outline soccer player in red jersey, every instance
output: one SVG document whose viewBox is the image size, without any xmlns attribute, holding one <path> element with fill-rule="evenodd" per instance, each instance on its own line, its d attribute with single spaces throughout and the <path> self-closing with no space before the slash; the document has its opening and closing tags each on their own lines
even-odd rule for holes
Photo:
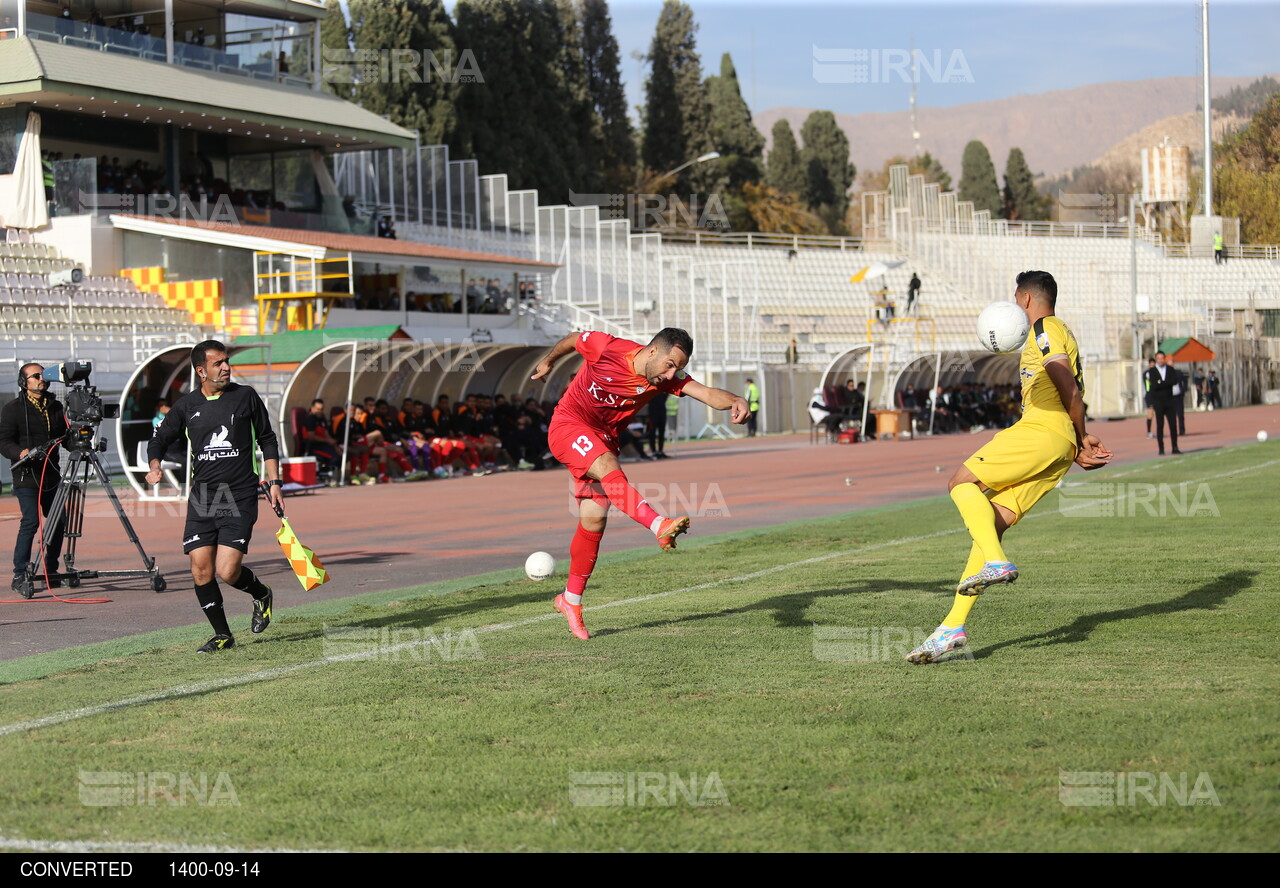
<svg viewBox="0 0 1280 888">
<path fill-rule="evenodd" d="M 582 618 L 582 596 L 597 559 L 610 504 L 654 533 L 662 550 L 675 550 L 677 535 L 689 531 L 689 517 L 666 518 L 656 513 L 631 485 L 618 463 L 618 432 L 649 400 L 660 395 L 690 396 L 717 410 L 729 410 L 734 424 L 745 424 L 751 413 L 743 397 L 699 384 L 684 372 L 694 347 L 690 335 L 682 329 L 665 328 L 646 346 L 597 331 L 572 334 L 556 344 L 538 365 L 531 379 L 545 379 L 559 359 L 576 350 L 584 357 L 584 364 L 572 380 L 556 408 L 547 434 L 551 453 L 569 469 L 574 479 L 580 521 L 570 548 L 571 562 L 566 591 L 555 598 L 554 607 L 565 616 L 573 635 L 584 640 L 590 637 Z"/>
</svg>

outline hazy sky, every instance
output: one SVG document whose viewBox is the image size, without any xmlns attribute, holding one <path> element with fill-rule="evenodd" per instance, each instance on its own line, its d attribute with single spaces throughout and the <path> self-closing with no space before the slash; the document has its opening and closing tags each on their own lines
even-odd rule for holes
<svg viewBox="0 0 1280 888">
<path fill-rule="evenodd" d="M 894 58 L 905 59 L 912 43 L 940 76 L 951 70 L 952 83 L 921 68 L 919 91 L 920 106 L 947 106 L 1104 82 L 1200 74 L 1200 2 L 1073 3 L 1001 2 L 866 3 L 830 0 L 690 0 L 699 29 L 696 43 L 706 73 L 718 73 L 722 53 L 731 52 L 746 100 L 754 112 L 781 105 L 819 108 L 848 113 L 906 110 L 910 90 L 904 71 L 891 68 Z M 1280 72 L 1280 2 L 1214 2 L 1210 4 L 1211 70 L 1216 76 L 1255 76 Z M 643 66 L 631 53 L 648 51 L 662 0 L 611 0 L 610 8 L 623 59 L 623 74 L 632 111 L 643 102 Z"/>
</svg>

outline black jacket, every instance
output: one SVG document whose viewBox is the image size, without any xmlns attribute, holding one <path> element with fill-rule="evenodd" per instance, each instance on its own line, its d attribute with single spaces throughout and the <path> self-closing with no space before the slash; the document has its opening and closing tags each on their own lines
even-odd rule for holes
<svg viewBox="0 0 1280 888">
<path fill-rule="evenodd" d="M 13 463 L 17 461 L 22 450 L 34 448 L 64 433 L 66 425 L 62 404 L 51 395 L 45 395 L 49 423 L 47 427 L 43 417 L 25 395 L 21 395 L 0 408 L 0 453 Z M 56 487 L 61 480 L 58 448 L 53 448 L 46 464 L 41 461 L 31 461 L 13 472 L 13 488 L 37 488 L 42 470 L 45 490 Z"/>
<path fill-rule="evenodd" d="M 1153 402 L 1167 403 L 1171 404 L 1174 399 L 1173 389 L 1175 385 L 1181 385 L 1179 373 L 1170 365 L 1165 365 L 1165 379 L 1161 380 L 1158 367 L 1149 368 L 1146 372 L 1148 390 L 1152 397 Z"/>
</svg>

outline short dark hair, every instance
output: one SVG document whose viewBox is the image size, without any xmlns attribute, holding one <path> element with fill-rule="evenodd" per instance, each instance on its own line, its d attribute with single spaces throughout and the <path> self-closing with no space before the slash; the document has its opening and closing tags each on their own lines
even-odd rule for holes
<svg viewBox="0 0 1280 888">
<path fill-rule="evenodd" d="M 1156 353 L 1157 356 L 1166 356 L 1167 358 L 1167 354 L 1163 351 L 1159 349 Z"/>
<path fill-rule="evenodd" d="M 310 403 L 313 407 L 318 404 L 324 407 L 324 400 L 320 398 L 316 398 Z"/>
<path fill-rule="evenodd" d="M 23 365 L 19 368 L 19 378 L 24 387 L 27 380 L 27 373 L 30 368 L 35 367 L 41 367 L 43 370 L 43 366 L 37 362 L 30 362 Z"/>
<path fill-rule="evenodd" d="M 1016 277 L 1016 291 L 1027 291 L 1033 293 L 1051 309 L 1056 309 L 1057 287 L 1056 281 L 1050 273 L 1043 271 L 1024 271 Z"/>
<path fill-rule="evenodd" d="M 192 348 L 190 357 L 193 369 L 197 368 L 201 368 L 205 365 L 207 352 L 212 351 L 220 351 L 226 353 L 227 349 L 226 345 L 219 341 L 215 340 L 207 340 L 197 344 Z"/>
<path fill-rule="evenodd" d="M 649 345 L 659 347 L 664 354 L 669 352 L 674 348 L 680 348 L 688 356 L 692 356 L 693 342 L 689 333 L 682 329 L 669 327 L 661 330 L 654 336 Z"/>
</svg>

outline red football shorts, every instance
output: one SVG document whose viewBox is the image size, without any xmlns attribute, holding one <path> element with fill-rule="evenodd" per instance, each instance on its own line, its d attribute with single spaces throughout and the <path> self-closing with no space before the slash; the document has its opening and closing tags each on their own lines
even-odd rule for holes
<svg viewBox="0 0 1280 888">
<path fill-rule="evenodd" d="M 573 423 L 553 423 L 548 434 L 548 445 L 553 456 L 568 468 L 575 481 L 574 497 L 579 499 L 604 497 L 603 486 L 589 478 L 588 469 L 602 453 L 620 454 L 620 449 L 615 437 L 585 425 Z"/>
</svg>

